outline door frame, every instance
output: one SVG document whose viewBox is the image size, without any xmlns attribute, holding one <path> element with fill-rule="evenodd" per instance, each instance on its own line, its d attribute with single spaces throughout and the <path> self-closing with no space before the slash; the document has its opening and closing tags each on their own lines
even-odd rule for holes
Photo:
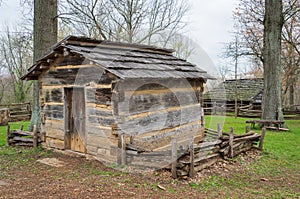
<svg viewBox="0 0 300 199">
<path fill-rule="evenodd" d="M 84 101 L 83 105 L 84 113 L 84 120 L 82 123 L 84 126 L 84 138 L 85 152 L 86 150 L 86 143 L 87 145 L 86 138 L 86 100 L 85 96 L 86 90 L 85 92 L 85 87 L 81 86 L 69 86 L 67 87 L 63 87 L 64 97 L 64 149 L 67 150 L 71 150 L 71 134 L 73 126 L 72 125 L 71 117 L 73 106 L 72 108 L 73 102 L 73 93 L 74 89 L 81 89 L 83 93 Z M 69 104 L 68 102 L 69 100 Z"/>
</svg>

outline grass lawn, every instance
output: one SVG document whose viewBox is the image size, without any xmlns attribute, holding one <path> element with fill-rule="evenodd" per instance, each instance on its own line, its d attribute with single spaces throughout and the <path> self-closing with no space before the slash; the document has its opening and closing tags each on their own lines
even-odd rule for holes
<svg viewBox="0 0 300 199">
<path fill-rule="evenodd" d="M 205 181 L 198 184 L 191 184 L 191 186 L 204 190 L 207 192 L 212 192 L 217 189 L 227 194 L 236 194 L 233 192 L 238 192 L 245 193 L 245 196 L 261 198 L 300 198 L 300 183 L 295 176 L 300 176 L 300 120 L 285 120 L 286 124 L 290 130 L 289 132 L 266 131 L 264 147 L 261 157 L 258 161 L 254 162 L 250 165 L 242 172 L 232 173 L 231 177 L 227 176 L 225 177 L 221 175 L 213 176 Z M 245 121 L 250 118 L 241 118 L 214 116 L 206 116 L 206 125 L 210 128 L 217 129 L 217 123 L 224 121 L 223 128 L 224 132 L 229 132 L 229 128 L 233 126 L 235 134 L 244 133 L 246 124 Z M 260 178 L 273 181 L 266 186 L 262 181 L 260 187 L 257 186 L 257 179 L 261 179 Z M 294 178 L 295 184 L 288 183 L 284 182 L 286 178 Z M 251 130 L 261 134 L 261 129 L 251 129 Z M 298 192 L 290 189 L 291 185 L 297 188 Z M 240 186 L 238 190 L 234 189 L 233 186 Z M 244 162 L 237 157 L 236 161 Z"/>
<path fill-rule="evenodd" d="M 27 194 L 27 180 L 31 178 L 23 178 L 24 172 L 34 179 L 29 186 L 44 186 L 44 181 L 38 179 L 46 178 L 51 183 L 43 188 L 37 188 L 37 193 L 42 194 L 38 191 L 49 190 L 45 194 L 50 194 L 50 189 L 53 196 L 57 193 L 62 193 L 58 190 L 64 189 L 67 194 L 72 194 L 75 186 L 81 187 L 80 190 L 94 190 L 94 192 L 83 191 L 84 194 L 110 194 L 114 197 L 125 198 L 171 198 L 287 198 L 300 198 L 300 120 L 285 120 L 290 132 L 284 132 L 266 131 L 264 147 L 262 154 L 258 158 L 248 161 L 239 156 L 230 161 L 234 163 L 226 165 L 226 169 L 222 168 L 216 173 L 212 173 L 203 178 L 196 178 L 189 181 L 179 180 L 173 180 L 168 176 L 164 176 L 159 173 L 151 176 L 142 177 L 143 175 L 123 173 L 103 166 L 99 164 L 76 158 L 60 157 L 67 162 L 69 158 L 70 163 L 64 168 L 58 168 L 58 169 L 42 166 L 46 170 L 40 169 L 41 165 L 35 162 L 37 158 L 53 156 L 58 156 L 53 153 L 39 149 L 26 149 L 9 147 L 5 147 L 5 127 L 0 127 L 0 181 L 3 179 L 13 183 L 16 179 L 19 183 L 18 188 L 23 191 L 12 192 L 14 193 Z M 233 127 L 235 133 L 245 133 L 246 118 L 236 118 L 227 116 L 223 118 L 219 116 L 206 116 L 206 127 L 210 128 L 217 129 L 217 123 L 224 121 L 224 131 L 229 133 L 229 128 Z M 19 129 L 20 123 L 11 123 L 11 129 Z M 158 189 L 157 184 L 163 185 L 165 190 Z M 12 193 L 1 192 L 1 184 L 0 187 L 0 199 L 2 194 L 10 194 Z M 260 134 L 261 129 L 250 129 Z M 25 130 L 29 122 L 23 122 Z M 17 173 L 11 177 L 12 171 Z M 209 172 L 210 168 L 202 173 Z M 111 193 L 111 189 L 117 192 Z"/>
</svg>

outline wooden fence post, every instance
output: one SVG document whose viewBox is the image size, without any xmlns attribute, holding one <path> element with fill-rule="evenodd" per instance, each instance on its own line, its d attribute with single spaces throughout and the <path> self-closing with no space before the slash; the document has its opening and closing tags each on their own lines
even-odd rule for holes
<svg viewBox="0 0 300 199">
<path fill-rule="evenodd" d="M 246 126 L 246 132 L 247 134 L 250 130 L 250 127 L 248 126 Z"/>
<path fill-rule="evenodd" d="M 264 140 L 266 129 L 264 126 L 262 129 L 261 139 L 260 137 L 259 147 L 258 147 L 261 151 L 263 148 Z"/>
<path fill-rule="evenodd" d="M 216 115 L 217 113 L 217 105 L 215 101 L 213 104 L 213 115 Z"/>
<path fill-rule="evenodd" d="M 126 165 L 126 146 L 125 133 L 123 133 L 120 135 L 121 143 L 121 165 Z"/>
<path fill-rule="evenodd" d="M 176 138 L 172 138 L 171 143 L 171 153 L 172 151 L 171 156 L 172 164 L 171 168 L 172 176 L 173 178 L 177 178 L 177 140 Z"/>
<path fill-rule="evenodd" d="M 204 127 L 205 126 L 205 122 L 204 111 L 203 107 L 201 107 L 201 126 Z"/>
<path fill-rule="evenodd" d="M 7 124 L 6 131 L 6 146 L 9 146 L 10 145 L 9 140 L 10 130 L 10 126 L 11 125 Z"/>
<path fill-rule="evenodd" d="M 191 178 L 195 176 L 194 163 L 194 136 L 192 135 L 190 139 L 189 145 L 190 161 L 189 176 L 190 178 L 191 176 Z"/>
<path fill-rule="evenodd" d="M 234 132 L 233 127 L 230 127 L 229 143 L 230 150 L 229 157 L 232 158 L 233 158 L 233 141 L 234 137 L 233 132 Z"/>
<path fill-rule="evenodd" d="M 221 138 L 222 136 L 222 127 L 221 123 L 218 123 L 218 138 Z"/>
<path fill-rule="evenodd" d="M 23 124 L 20 125 L 20 129 L 22 132 L 23 128 Z"/>
<path fill-rule="evenodd" d="M 36 148 L 37 148 L 38 144 L 37 128 L 37 127 L 38 126 L 34 125 L 33 132 L 33 147 Z"/>
</svg>

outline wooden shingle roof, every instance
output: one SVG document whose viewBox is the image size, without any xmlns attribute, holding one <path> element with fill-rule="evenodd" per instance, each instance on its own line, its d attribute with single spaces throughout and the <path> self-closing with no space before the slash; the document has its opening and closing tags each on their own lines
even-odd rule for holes
<svg viewBox="0 0 300 199">
<path fill-rule="evenodd" d="M 68 36 L 64 39 L 52 47 L 51 51 L 47 53 L 44 57 L 37 61 L 35 65 L 29 69 L 27 74 L 22 79 L 35 79 L 37 75 L 33 72 L 40 70 L 39 64 L 54 56 L 55 53 L 60 53 L 67 51 L 80 55 L 91 62 L 101 67 L 122 79 L 133 78 L 174 78 L 209 79 L 214 79 L 212 77 L 198 67 L 182 59 L 180 59 L 172 55 L 173 50 L 138 44 L 131 44 L 92 39 L 83 37 Z"/>
<path fill-rule="evenodd" d="M 216 87 L 209 91 L 204 94 L 204 99 L 207 100 L 211 99 L 212 101 L 217 100 L 215 101 L 221 100 L 234 101 L 235 99 L 235 83 L 237 83 L 237 92 L 238 100 L 246 101 L 250 101 L 251 100 L 263 90 L 264 83 L 263 78 L 254 78 L 250 79 L 238 79 L 237 82 L 234 80 L 227 80 L 223 82 Z"/>
</svg>

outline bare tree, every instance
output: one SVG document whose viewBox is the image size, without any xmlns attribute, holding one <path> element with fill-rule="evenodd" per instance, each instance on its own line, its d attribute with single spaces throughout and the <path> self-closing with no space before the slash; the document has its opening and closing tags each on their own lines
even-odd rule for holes
<svg viewBox="0 0 300 199">
<path fill-rule="evenodd" d="M 18 103 L 26 100 L 31 84 L 30 82 L 25 82 L 20 79 L 27 71 L 27 67 L 32 64 L 32 50 L 31 35 L 22 34 L 15 30 L 13 35 L 7 27 L 7 33 L 0 38 L 0 55 L 2 62 L 2 64 L 9 73 L 9 76 L 13 85 L 14 101 Z"/>
<path fill-rule="evenodd" d="M 166 45 L 171 39 L 174 34 L 179 32 L 185 25 L 183 21 L 183 16 L 187 13 L 188 7 L 185 1 L 181 0 L 145 0 L 141 1 L 137 0 L 90 0 L 84 1 L 66 0 L 68 4 L 62 5 L 63 9 L 61 10 L 59 15 L 63 22 L 71 23 L 80 34 L 96 38 L 113 40 L 114 41 L 123 41 L 131 43 L 140 43 L 153 44 L 163 41 L 162 45 Z"/>
</svg>

